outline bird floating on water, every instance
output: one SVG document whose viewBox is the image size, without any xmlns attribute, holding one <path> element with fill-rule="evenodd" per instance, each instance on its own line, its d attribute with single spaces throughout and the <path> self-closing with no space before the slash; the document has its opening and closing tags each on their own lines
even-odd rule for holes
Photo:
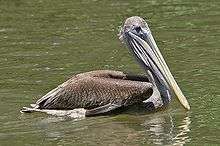
<svg viewBox="0 0 220 146">
<path fill-rule="evenodd" d="M 65 82 L 49 92 L 38 100 L 35 104 L 31 104 L 32 108 L 24 107 L 20 112 L 32 112 L 37 111 L 62 115 L 89 116 L 93 116 L 110 112 L 130 106 L 135 104 L 143 106 L 147 110 L 156 110 L 169 104 L 171 100 L 172 93 L 174 93 L 185 109 L 189 110 L 190 107 L 185 97 L 177 84 L 156 44 L 152 34 L 145 20 L 137 16 L 132 16 L 134 17 L 127 18 L 119 34 L 119 38 L 129 49 L 140 65 L 145 71 L 147 75 L 131 75 L 120 71 L 106 70 L 102 70 L 92 71 L 75 75 Z"/>
</svg>

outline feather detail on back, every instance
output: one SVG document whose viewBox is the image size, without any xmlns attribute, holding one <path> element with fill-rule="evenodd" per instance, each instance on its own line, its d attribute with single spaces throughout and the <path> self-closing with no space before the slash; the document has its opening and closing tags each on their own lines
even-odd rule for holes
<svg viewBox="0 0 220 146">
<path fill-rule="evenodd" d="M 152 93 L 152 84 L 145 81 L 141 81 L 129 80 L 128 76 L 122 72 L 117 71 L 99 70 L 97 71 L 93 71 L 75 75 L 71 78 L 65 82 L 49 92 L 36 102 L 35 107 L 41 109 L 63 109 L 68 110 L 78 108 L 92 109 L 109 104 L 116 104 L 122 106 L 127 106 L 135 103 L 140 102 L 150 97 Z"/>
</svg>

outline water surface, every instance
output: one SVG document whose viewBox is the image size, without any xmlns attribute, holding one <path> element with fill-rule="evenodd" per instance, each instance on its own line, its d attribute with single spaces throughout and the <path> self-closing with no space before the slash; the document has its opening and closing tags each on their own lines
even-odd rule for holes
<svg viewBox="0 0 220 146">
<path fill-rule="evenodd" d="M 183 145 L 220 144 L 220 113 L 219 109 L 220 99 L 220 47 L 220 2 L 212 0 L 208 1 L 202 0 L 198 1 L 184 0 L 143 1 L 93 0 L 72 1 L 62 0 L 9 0 L 0 2 L 0 145 L 56 145 L 164 145 Z M 139 67 L 127 50 L 118 40 L 117 34 L 119 27 L 126 18 L 135 15 L 139 15 L 147 20 L 159 46 L 177 81 L 188 99 L 192 109 L 186 113 L 175 99 L 167 110 L 151 114 L 128 111 L 117 115 L 93 117 L 80 120 L 76 120 L 64 117 L 56 117 L 43 114 L 19 114 L 20 107 L 29 105 L 50 90 L 67 79 L 73 74 L 98 69 L 110 69 L 138 73 L 144 73 Z"/>
</svg>

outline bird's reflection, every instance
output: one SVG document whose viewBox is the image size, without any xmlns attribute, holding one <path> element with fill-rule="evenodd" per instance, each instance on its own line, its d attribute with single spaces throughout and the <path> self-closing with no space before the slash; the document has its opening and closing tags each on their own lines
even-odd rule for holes
<svg viewBox="0 0 220 146">
<path fill-rule="evenodd" d="M 179 144 L 177 145 L 182 144 L 182 145 L 185 144 L 187 142 L 191 141 L 190 140 L 189 136 L 186 134 L 190 131 L 189 126 L 191 122 L 189 117 L 185 117 L 180 124 L 182 124 L 178 126 L 179 131 L 173 139 L 175 142 L 174 144 Z"/>
<path fill-rule="evenodd" d="M 145 127 L 146 131 L 146 133 L 149 137 L 149 139 L 150 143 L 162 145 L 171 145 L 169 144 L 176 145 L 182 145 L 190 141 L 190 139 L 188 135 L 190 124 L 191 123 L 190 118 L 186 115 L 176 115 L 172 116 L 171 114 L 163 114 L 165 115 L 157 114 L 152 114 L 149 118 L 148 117 L 142 125 Z"/>
<path fill-rule="evenodd" d="M 184 113 L 178 113 L 158 112 L 158 113 L 139 115 L 141 114 L 123 114 L 110 116 L 87 118 L 83 120 L 75 120 L 67 118 L 61 117 L 48 118 L 40 120 L 36 126 L 42 129 L 42 135 L 48 139 L 46 140 L 59 140 L 59 143 L 62 144 L 66 142 L 74 142 L 74 144 L 77 139 L 79 143 L 83 142 L 87 144 L 95 144 L 110 145 L 108 144 L 121 145 L 122 143 L 125 145 L 137 145 L 141 144 L 148 145 L 183 145 L 191 140 L 189 136 L 190 129 L 190 125 L 191 121 L 189 116 Z"/>
</svg>

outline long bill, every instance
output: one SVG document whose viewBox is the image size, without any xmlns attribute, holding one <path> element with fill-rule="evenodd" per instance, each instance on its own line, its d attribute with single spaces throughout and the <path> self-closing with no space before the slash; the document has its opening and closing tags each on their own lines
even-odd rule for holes
<svg viewBox="0 0 220 146">
<path fill-rule="evenodd" d="M 174 78 L 169 69 L 159 49 L 157 46 L 155 41 L 149 29 L 147 33 L 142 33 L 144 34 L 144 38 L 139 36 L 139 35 L 132 32 L 128 32 L 128 34 L 130 37 L 130 41 L 133 51 L 138 58 L 146 65 L 147 65 L 149 69 L 156 73 L 157 76 L 160 81 L 163 82 L 164 86 L 168 86 L 169 89 L 172 89 L 178 99 L 181 104 L 185 109 L 190 110 L 190 107 L 188 102 L 186 98 L 183 94 L 177 83 Z"/>
</svg>

